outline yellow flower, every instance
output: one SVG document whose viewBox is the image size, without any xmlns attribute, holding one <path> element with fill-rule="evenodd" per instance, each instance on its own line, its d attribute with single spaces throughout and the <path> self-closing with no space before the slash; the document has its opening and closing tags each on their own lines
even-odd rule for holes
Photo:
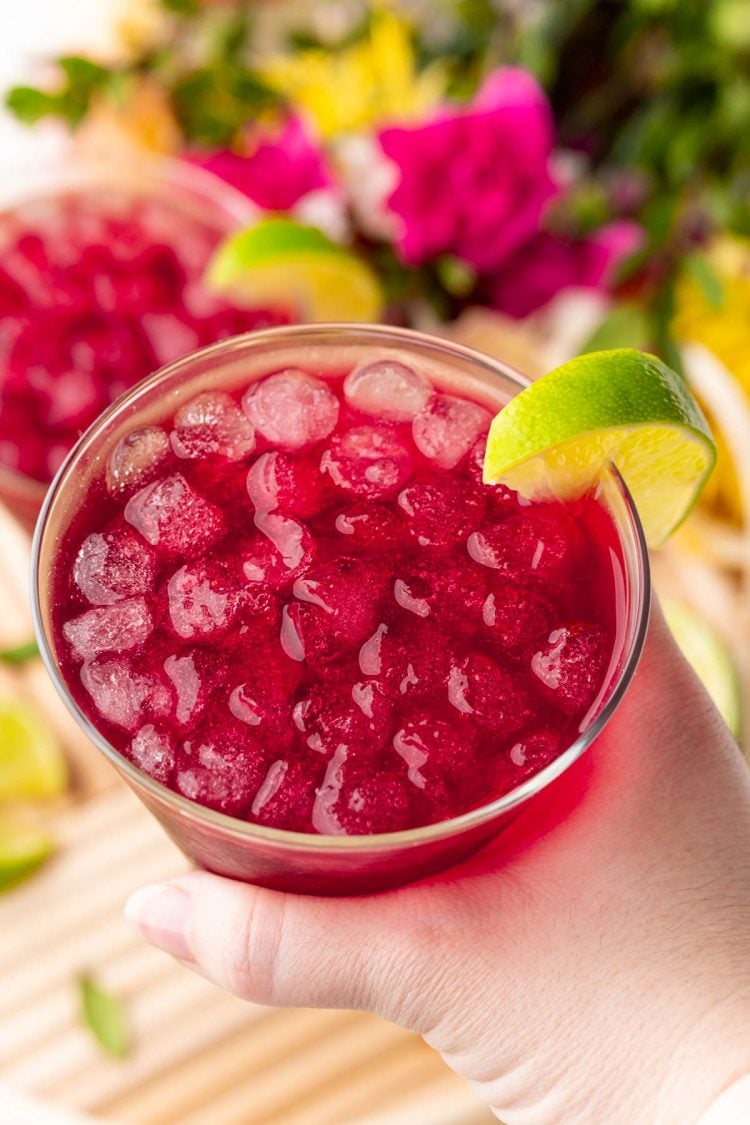
<svg viewBox="0 0 750 1125">
<path fill-rule="evenodd" d="M 292 55 L 279 55 L 261 63 L 261 71 L 270 85 L 288 98 L 290 102 L 308 114 L 322 137 L 332 138 L 342 133 L 360 131 L 380 122 L 400 122 L 422 116 L 442 97 L 446 84 L 446 70 L 443 64 L 434 63 L 418 73 L 408 23 L 382 7 L 374 12 L 369 38 L 338 51 L 307 49 Z"/>
<path fill-rule="evenodd" d="M 137 159 L 138 152 L 145 150 L 159 154 L 177 153 L 182 145 L 182 135 L 169 103 L 168 97 L 158 84 L 145 77 L 132 83 L 123 102 L 119 105 L 111 99 L 101 99 L 93 105 L 77 135 L 78 142 L 84 150 L 104 158 L 115 157 L 133 149 L 133 158 Z"/>
<path fill-rule="evenodd" d="M 733 375 L 750 398 L 750 241 L 722 237 L 714 242 L 706 253 L 707 263 L 721 283 L 723 297 L 718 307 L 711 303 L 696 278 L 686 272 L 677 288 L 673 330 L 678 340 L 699 342 L 709 349 Z M 717 431 L 718 458 L 716 468 L 706 493 L 706 501 L 721 515 L 738 522 L 742 516 L 739 488 L 731 456 L 721 433 Z"/>
</svg>

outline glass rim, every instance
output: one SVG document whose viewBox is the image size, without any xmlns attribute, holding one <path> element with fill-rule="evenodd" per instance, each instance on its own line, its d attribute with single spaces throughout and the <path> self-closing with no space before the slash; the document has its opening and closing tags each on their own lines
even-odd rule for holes
<svg viewBox="0 0 750 1125">
<path fill-rule="evenodd" d="M 135 170 L 126 162 L 114 164 L 96 153 L 73 153 L 65 149 L 47 154 L 40 160 L 20 161 L 4 174 L 5 196 L 0 189 L 0 217 L 28 203 L 68 192 L 82 191 L 100 182 L 115 182 L 127 192 L 149 184 L 192 193 L 231 219 L 239 231 L 243 224 L 249 224 L 259 212 L 255 204 L 237 188 L 209 170 L 173 156 L 156 154 L 143 154 Z M 40 481 L 11 466 L 0 463 L 0 488 L 6 491 L 12 490 L 18 497 L 41 507 L 46 493 L 55 479 Z M 15 184 L 15 176 L 20 181 L 17 188 L 6 186 Z"/>
<path fill-rule="evenodd" d="M 42 618 L 39 565 L 46 527 L 57 498 L 63 492 L 72 463 L 106 428 L 109 423 L 163 381 L 203 360 L 231 353 L 241 347 L 316 335 L 328 338 L 355 336 L 421 347 L 453 359 L 459 358 L 514 383 L 522 391 L 532 380 L 510 366 L 469 347 L 419 331 L 384 325 L 329 322 L 278 327 L 245 333 L 197 350 L 161 368 L 125 392 L 83 434 L 66 458 L 49 487 L 33 535 L 30 573 L 32 620 L 41 658 L 57 691 L 80 728 L 118 771 L 152 796 L 184 816 L 249 842 L 255 839 L 284 850 L 301 848 L 321 853 L 384 851 L 414 846 L 449 837 L 479 826 L 519 807 L 562 774 L 580 758 L 607 725 L 626 693 L 642 654 L 649 623 L 651 599 L 651 577 L 648 550 L 638 513 L 626 484 L 613 463 L 606 472 L 622 498 L 631 527 L 640 581 L 635 590 L 634 626 L 624 648 L 622 664 L 608 698 L 588 727 L 551 763 L 503 795 L 455 817 L 414 828 L 370 835 L 321 835 L 269 827 L 242 820 L 193 802 L 145 773 L 114 748 L 77 703 L 62 676 Z M 618 538 L 623 538 L 617 523 Z"/>
</svg>

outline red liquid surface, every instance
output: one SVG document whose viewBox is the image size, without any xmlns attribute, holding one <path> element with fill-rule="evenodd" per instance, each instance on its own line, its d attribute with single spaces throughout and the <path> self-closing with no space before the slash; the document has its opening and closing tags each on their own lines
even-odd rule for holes
<svg viewBox="0 0 750 1125">
<path fill-rule="evenodd" d="M 202 272 L 224 231 L 156 197 L 119 197 L 111 189 L 103 196 L 83 193 L 30 203 L 0 217 L 0 236 L 3 248 L 0 260 L 0 463 L 40 482 L 49 481 L 82 431 L 126 389 L 157 368 L 201 346 L 241 332 L 285 322 L 278 314 L 262 310 L 238 310 L 210 296 L 201 285 Z"/>
<path fill-rule="evenodd" d="M 610 517 L 592 496 L 574 504 L 527 505 L 506 488 L 483 486 L 480 473 L 489 412 L 466 399 L 435 391 L 418 374 L 391 368 L 319 380 L 310 373 L 275 373 L 235 396 L 208 391 L 163 424 L 133 432 L 111 453 L 106 475 L 90 492 L 60 547 L 53 593 L 56 641 L 63 674 L 82 709 L 123 755 L 174 791 L 215 810 L 272 827 L 325 834 L 364 834 L 394 831 L 447 819 L 500 796 L 551 762 L 574 740 L 605 692 L 616 637 L 618 542 Z"/>
</svg>

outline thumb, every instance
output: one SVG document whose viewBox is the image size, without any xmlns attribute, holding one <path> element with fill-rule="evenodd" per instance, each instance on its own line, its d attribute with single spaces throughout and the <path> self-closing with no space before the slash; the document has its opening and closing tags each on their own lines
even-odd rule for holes
<svg viewBox="0 0 750 1125">
<path fill-rule="evenodd" d="M 407 892 L 357 899 L 331 899 L 291 895 L 233 881 L 203 872 L 194 872 L 164 884 L 145 886 L 131 894 L 124 915 L 152 944 L 187 963 L 220 986 L 245 999 L 266 1005 L 366 1009 L 410 1026 L 409 999 L 422 994 L 419 980 L 429 959 L 424 956 L 423 943 L 409 919 L 421 912 L 396 906 Z"/>
</svg>

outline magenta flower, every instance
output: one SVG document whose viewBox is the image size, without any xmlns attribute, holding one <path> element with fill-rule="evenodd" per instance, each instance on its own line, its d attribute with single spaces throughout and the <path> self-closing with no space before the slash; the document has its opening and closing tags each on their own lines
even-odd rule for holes
<svg viewBox="0 0 750 1125">
<path fill-rule="evenodd" d="M 610 223 L 588 238 L 571 240 L 543 231 L 518 248 L 515 253 L 506 259 L 501 269 L 485 283 L 485 295 L 490 306 L 514 318 L 522 318 L 543 307 L 561 290 L 573 287 L 606 291 L 610 288 L 618 265 L 642 244 L 643 232 L 636 223 L 623 220 Z"/>
<path fill-rule="evenodd" d="M 545 205 L 558 192 L 549 167 L 553 136 L 551 114 L 543 91 L 529 73 L 517 68 L 503 68 L 492 72 L 468 108 L 443 111 L 437 118 L 421 126 L 386 128 L 378 136 L 385 155 L 396 164 L 401 179 L 388 200 L 390 210 L 399 218 L 401 227 L 396 244 L 405 263 L 416 266 L 444 253 L 454 254 L 473 265 L 480 273 L 493 273 L 519 246 L 537 232 Z"/>
<path fill-rule="evenodd" d="M 279 134 L 250 132 L 247 139 L 251 148 L 247 155 L 226 150 L 203 155 L 192 155 L 191 160 L 215 174 L 248 196 L 257 206 L 270 211 L 288 211 L 304 196 L 315 190 L 329 187 L 332 181 L 322 153 L 316 146 L 298 117 L 290 116 Z"/>
</svg>

